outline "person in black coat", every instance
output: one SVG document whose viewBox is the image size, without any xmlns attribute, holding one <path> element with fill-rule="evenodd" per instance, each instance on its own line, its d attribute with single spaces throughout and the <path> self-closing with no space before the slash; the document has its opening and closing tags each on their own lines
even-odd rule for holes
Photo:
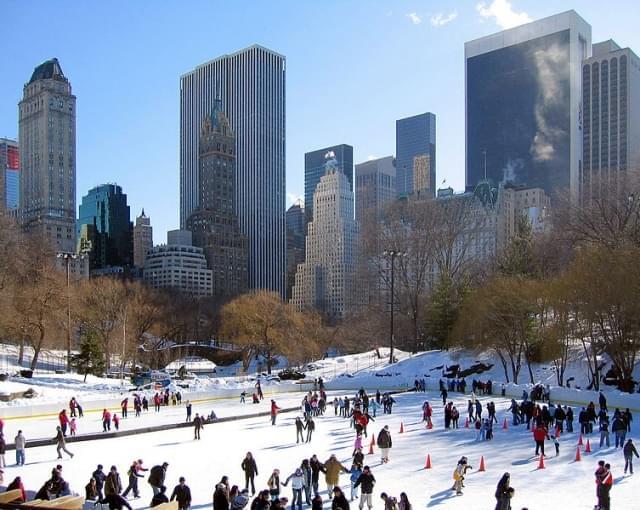
<svg viewBox="0 0 640 510">
<path fill-rule="evenodd" d="M 120 494 L 113 493 L 106 496 L 100 503 L 103 504 L 108 504 L 110 510 L 121 510 L 126 507 L 128 510 L 132 510 L 132 507 L 128 503 Z"/>
<path fill-rule="evenodd" d="M 510 473 L 505 472 L 499 481 L 496 489 L 495 496 L 497 502 L 496 505 L 495 510 L 510 510 L 511 508 L 510 502 L 514 492 L 514 489 L 510 487 Z"/>
<path fill-rule="evenodd" d="M 250 510 L 268 510 L 271 504 L 270 495 L 268 490 L 262 490 L 259 494 L 251 503 Z"/>
<path fill-rule="evenodd" d="M 369 466 L 364 466 L 363 472 L 356 481 L 354 485 L 354 489 L 360 486 L 361 488 L 361 499 L 359 507 L 362 510 L 366 502 L 369 510 L 372 510 L 373 502 L 372 495 L 376 480 L 374 476 L 371 472 Z"/>
<path fill-rule="evenodd" d="M 103 471 L 103 467 L 100 463 L 98 466 L 97 464 L 97 469 L 93 472 L 92 476 L 96 482 L 96 489 L 98 492 L 98 500 L 101 501 L 104 499 L 104 495 L 103 491 L 106 478 L 106 476 Z"/>
<path fill-rule="evenodd" d="M 170 501 L 177 500 L 178 504 L 179 510 L 187 510 L 190 508 L 191 500 L 191 495 L 190 488 L 186 485 L 184 477 L 179 477 L 179 484 L 174 487 L 170 500 Z"/>
<path fill-rule="evenodd" d="M 334 496 L 332 500 L 331 510 L 350 510 L 350 506 L 348 500 L 344 494 L 341 488 L 336 485 L 333 489 Z"/>
<path fill-rule="evenodd" d="M 248 452 L 242 462 L 241 467 L 245 474 L 245 488 L 249 489 L 249 482 L 251 485 L 251 492 L 253 496 L 255 493 L 255 487 L 254 478 L 258 475 L 258 471 L 256 463 L 253 457 L 251 452 Z"/>
<path fill-rule="evenodd" d="M 161 488 L 164 484 L 168 464 L 169 463 L 165 462 L 161 465 L 157 465 L 151 468 L 149 477 L 148 482 L 151 485 L 154 495 L 159 493 Z"/>
<path fill-rule="evenodd" d="M 214 491 L 213 498 L 213 510 L 229 510 L 229 502 L 225 485 L 221 483 L 218 483 Z"/>
</svg>

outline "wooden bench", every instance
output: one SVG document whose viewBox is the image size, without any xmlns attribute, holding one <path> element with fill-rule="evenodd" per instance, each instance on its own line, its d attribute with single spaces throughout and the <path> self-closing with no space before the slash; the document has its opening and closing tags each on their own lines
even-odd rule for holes
<svg viewBox="0 0 640 510">
<path fill-rule="evenodd" d="M 0 494 L 0 503 L 10 503 L 22 499 L 22 492 L 19 488 L 14 490 L 8 491 Z"/>
<path fill-rule="evenodd" d="M 178 510 L 178 504 L 177 500 L 172 501 L 167 503 L 163 503 L 155 507 L 154 506 L 154 510 Z"/>
<path fill-rule="evenodd" d="M 69 495 L 58 498 L 51 500 L 41 502 L 36 505 L 40 508 L 54 508 L 57 510 L 77 510 L 82 509 L 85 499 L 83 496 L 77 496 Z"/>
</svg>

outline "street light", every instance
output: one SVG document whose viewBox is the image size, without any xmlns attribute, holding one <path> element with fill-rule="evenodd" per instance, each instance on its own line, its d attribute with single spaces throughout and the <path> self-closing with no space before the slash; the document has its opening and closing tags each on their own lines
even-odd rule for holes
<svg viewBox="0 0 640 510">
<path fill-rule="evenodd" d="M 67 337 L 66 341 L 67 353 L 67 371 L 71 371 L 71 311 L 70 288 L 70 261 L 78 258 L 78 255 L 72 253 L 64 252 L 57 254 L 57 257 L 65 260 L 66 266 L 67 292 L 67 305 L 68 311 L 67 317 L 68 321 L 67 328 Z"/>
<path fill-rule="evenodd" d="M 394 288 L 395 258 L 399 256 L 402 257 L 407 254 L 398 250 L 383 251 L 384 257 L 389 257 L 391 261 L 391 280 L 390 303 L 390 336 L 389 340 L 390 348 L 390 355 L 389 362 L 391 365 L 394 361 Z"/>
</svg>

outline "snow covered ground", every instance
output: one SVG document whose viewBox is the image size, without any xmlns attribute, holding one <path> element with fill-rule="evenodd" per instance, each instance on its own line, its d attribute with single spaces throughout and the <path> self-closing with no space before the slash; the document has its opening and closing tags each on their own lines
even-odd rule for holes
<svg viewBox="0 0 640 510">
<path fill-rule="evenodd" d="M 530 433 L 523 427 L 496 428 L 494 441 L 477 443 L 473 429 L 443 430 L 442 405 L 435 393 L 398 395 L 393 415 L 379 415 L 369 430 L 376 433 L 388 424 L 394 437 L 389 464 L 381 465 L 377 449 L 364 460 L 372 469 L 377 480 L 373 508 L 384 508 L 378 494 L 384 490 L 397 497 L 404 490 L 415 508 L 486 510 L 494 507 L 495 484 L 505 471 L 511 472 L 512 485 L 516 490 L 512 505 L 514 509 L 544 510 L 549 508 L 574 509 L 592 509 L 595 502 L 594 469 L 599 458 L 611 463 L 615 481 L 612 493 L 612 508 L 629 510 L 638 509 L 639 474 L 622 476 L 623 460 L 620 449 L 598 448 L 595 434 L 591 436 L 593 453 L 574 463 L 578 434 L 563 434 L 561 438 L 561 455 L 546 459 L 546 469 L 537 469 L 538 459 L 533 457 L 533 441 Z M 242 483 L 241 461 L 247 451 L 253 451 L 259 468 L 258 487 L 263 488 L 272 469 L 279 468 L 284 478 L 298 466 L 301 460 L 315 453 L 324 461 L 333 452 L 348 468 L 355 434 L 345 419 L 334 416 L 331 409 L 328 414 L 316 420 L 317 430 L 310 445 L 295 444 L 294 413 L 280 415 L 277 426 L 271 427 L 268 417 L 206 425 L 200 441 L 193 441 L 191 428 L 70 444 L 69 449 L 75 454 L 74 459 L 56 460 L 55 445 L 27 449 L 27 464 L 23 467 L 8 466 L 5 470 L 5 482 L 20 474 L 29 490 L 37 490 L 59 461 L 63 466 L 62 474 L 74 491 L 81 492 L 95 466 L 101 462 L 107 471 L 112 464 L 117 466 L 126 486 L 126 470 L 133 459 L 142 458 L 147 468 L 167 460 L 169 464 L 167 482 L 170 491 L 180 476 L 185 476 L 192 490 L 194 509 L 210 508 L 213 487 L 224 474 L 235 484 Z M 5 425 L 5 436 L 11 439 L 18 428 L 28 429 L 33 436 L 45 437 L 51 434 L 51 421 L 33 420 L 9 420 Z M 465 454 L 474 468 L 467 477 L 464 495 L 457 498 L 451 490 L 453 470 L 458 458 Z M 428 398 L 434 406 L 434 430 L 426 430 L 420 419 L 422 402 Z M 213 406 L 219 414 L 239 414 L 243 409 L 257 407 L 229 401 Z M 150 486 L 143 479 L 140 484 L 143 498 L 130 501 L 134 509 L 146 508 L 151 498 Z M 500 424 L 506 415 L 507 401 L 493 397 L 497 405 Z M 455 393 L 451 398 L 460 409 L 466 409 L 466 397 Z M 478 472 L 481 455 L 485 458 L 486 472 Z M 96 417 L 87 417 L 82 423 L 83 428 L 95 422 Z M 638 438 L 638 417 L 630 437 Z M 431 457 L 432 469 L 424 469 L 427 454 Z M 349 483 L 347 475 L 341 475 L 341 485 L 346 488 Z M 170 411 L 165 411 L 159 419 L 170 419 Z M 6 457 L 11 464 L 14 455 L 11 450 Z M 290 488 L 283 488 L 283 494 L 290 498 Z M 177 409 L 175 418 L 179 419 L 183 409 Z M 291 401 L 299 400 L 299 395 L 291 395 Z M 399 433 L 401 421 L 406 432 Z M 548 452 L 554 449 L 548 442 Z"/>
</svg>

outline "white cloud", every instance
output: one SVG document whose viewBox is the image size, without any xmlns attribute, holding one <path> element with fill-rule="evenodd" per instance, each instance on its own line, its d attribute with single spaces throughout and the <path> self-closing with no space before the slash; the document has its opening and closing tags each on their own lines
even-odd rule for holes
<svg viewBox="0 0 640 510">
<path fill-rule="evenodd" d="M 304 197 L 301 195 L 289 192 L 286 193 L 287 201 L 287 207 L 299 203 L 303 206 L 304 206 Z"/>
<path fill-rule="evenodd" d="M 422 21 L 421 17 L 417 14 L 418 13 L 413 12 L 406 15 L 411 21 L 414 25 L 417 25 L 421 23 Z"/>
<path fill-rule="evenodd" d="M 488 5 L 484 2 L 477 4 L 476 9 L 480 16 L 485 20 L 492 18 L 494 18 L 497 25 L 503 29 L 513 28 L 513 27 L 533 21 L 533 19 L 525 12 L 515 12 L 511 4 L 508 0 L 494 0 Z"/>
<path fill-rule="evenodd" d="M 437 27 L 443 26 L 447 24 L 456 19 L 458 15 L 457 11 L 454 10 L 448 14 L 444 14 L 443 12 L 440 12 L 431 17 L 430 20 L 432 26 Z"/>
</svg>

